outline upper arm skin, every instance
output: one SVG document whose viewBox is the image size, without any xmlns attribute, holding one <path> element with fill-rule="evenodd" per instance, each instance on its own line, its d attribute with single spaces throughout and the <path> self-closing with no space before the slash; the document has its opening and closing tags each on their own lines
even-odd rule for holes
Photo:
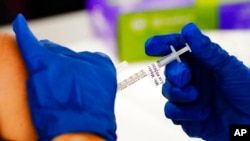
<svg viewBox="0 0 250 141">
<path fill-rule="evenodd" d="M 35 129 L 32 124 L 31 120 L 30 111 L 28 107 L 27 95 L 26 86 L 26 82 L 28 74 L 23 61 L 16 42 L 15 36 L 11 34 L 0 33 L 0 136 L 7 139 L 12 140 L 25 141 L 29 140 L 30 141 L 37 140 L 37 135 Z"/>
<path fill-rule="evenodd" d="M 14 35 L 10 34 L 2 33 L 0 31 L 0 137 L 8 140 L 23 141 L 37 141 L 38 137 L 34 127 L 32 123 L 29 106 L 28 105 L 26 83 L 27 78 L 28 80 L 28 73 L 27 71 L 21 55 Z M 104 139 L 97 135 L 90 133 L 69 133 L 67 134 L 63 134 L 55 137 L 53 141 L 80 141 L 78 140 L 85 141 L 105 141 Z"/>
</svg>

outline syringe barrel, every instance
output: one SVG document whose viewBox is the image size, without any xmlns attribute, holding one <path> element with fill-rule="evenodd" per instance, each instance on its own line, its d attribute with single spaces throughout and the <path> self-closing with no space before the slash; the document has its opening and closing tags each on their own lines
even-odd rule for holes
<svg viewBox="0 0 250 141">
<path fill-rule="evenodd" d="M 176 56 L 171 54 L 166 56 L 165 56 L 156 62 L 159 68 L 163 67 L 167 64 L 168 64 L 174 60 L 176 60 Z"/>
<path fill-rule="evenodd" d="M 155 85 L 153 86 L 157 86 L 164 83 L 164 78 L 161 73 L 160 68 L 166 65 L 175 60 L 181 61 L 179 57 L 182 54 L 188 51 L 192 52 L 191 51 L 190 47 L 187 44 L 187 46 L 177 51 L 175 50 L 173 46 L 170 46 L 170 48 L 172 52 L 168 55 L 165 56 L 156 62 L 149 65 L 138 72 L 130 76 L 122 81 L 118 83 L 118 91 L 120 91 L 126 88 L 140 80 L 146 77 L 150 78 L 151 82 Z M 121 66 L 126 65 L 128 65 L 125 63 Z"/>
</svg>

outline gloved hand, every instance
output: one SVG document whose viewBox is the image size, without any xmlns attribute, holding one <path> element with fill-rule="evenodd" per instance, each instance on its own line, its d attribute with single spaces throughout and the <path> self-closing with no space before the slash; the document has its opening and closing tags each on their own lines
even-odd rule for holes
<svg viewBox="0 0 250 141">
<path fill-rule="evenodd" d="M 162 87 L 162 93 L 168 100 L 165 106 L 165 113 L 166 117 L 172 120 L 174 124 L 181 125 L 184 131 L 191 137 L 198 137 L 208 141 L 229 141 L 229 132 L 231 124 L 250 124 L 250 69 L 235 57 L 230 55 L 217 44 L 212 42 L 207 36 L 203 35 L 196 25 L 192 23 L 190 23 L 183 27 L 181 34 L 170 34 L 150 37 L 145 44 L 146 53 L 151 56 L 162 56 L 170 53 L 169 45 L 173 45 L 177 50 L 185 46 L 186 42 L 191 47 L 192 53 L 185 54 L 181 57 L 182 63 L 175 61 L 167 65 L 165 69 L 165 75 L 167 80 Z"/>
<path fill-rule="evenodd" d="M 94 133 L 110 141 L 116 141 L 116 124 L 114 112 L 114 101 L 117 87 L 116 76 L 116 71 L 112 62 L 109 57 L 101 53 L 82 52 L 77 53 L 67 48 L 51 42 L 47 40 L 38 41 L 29 28 L 24 17 L 20 13 L 12 24 L 16 35 L 17 40 L 29 74 L 29 78 L 27 82 L 28 94 L 28 99 L 34 125 L 39 135 L 39 140 L 45 141 L 49 141 L 56 136 L 60 134 L 74 132 L 83 132 Z"/>
</svg>

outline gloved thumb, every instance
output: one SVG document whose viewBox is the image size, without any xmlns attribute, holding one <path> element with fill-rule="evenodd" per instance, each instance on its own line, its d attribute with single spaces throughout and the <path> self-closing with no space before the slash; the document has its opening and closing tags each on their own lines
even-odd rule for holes
<svg viewBox="0 0 250 141">
<path fill-rule="evenodd" d="M 231 71 L 236 69 L 234 68 L 247 68 L 241 63 L 243 62 L 238 61 L 236 57 L 232 56 L 231 56 L 217 44 L 212 42 L 207 36 L 203 35 L 199 28 L 193 23 L 190 23 L 185 26 L 184 26 L 182 30 L 182 34 L 186 42 L 187 42 L 191 49 L 193 54 L 197 60 L 201 61 L 206 66 L 210 69 L 213 70 L 222 75 L 229 76 L 227 75 L 233 72 Z"/>
<path fill-rule="evenodd" d="M 40 69 L 47 66 L 46 62 L 47 63 L 51 59 L 52 55 L 47 49 L 42 46 L 30 30 L 26 21 L 26 20 L 22 14 L 18 14 L 14 21 L 13 22 L 13 29 L 16 35 L 16 39 L 18 43 L 19 48 L 24 59 L 24 61 L 27 67 L 29 72 L 31 73 Z"/>
</svg>

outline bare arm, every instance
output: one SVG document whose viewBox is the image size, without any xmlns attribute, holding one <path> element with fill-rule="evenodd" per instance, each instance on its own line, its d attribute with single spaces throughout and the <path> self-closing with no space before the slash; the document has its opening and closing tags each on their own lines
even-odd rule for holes
<svg viewBox="0 0 250 141">
<path fill-rule="evenodd" d="M 70 133 L 66 134 L 60 135 L 53 139 L 53 141 L 66 141 L 64 140 L 71 141 L 106 141 L 106 140 L 94 134 L 88 133 Z"/>
<path fill-rule="evenodd" d="M 14 35 L 4 33 L 0 33 L 0 94 L 0 136 L 4 138 L 9 140 L 28 141 L 37 141 L 37 134 L 33 126 L 31 118 L 30 111 L 28 106 L 26 85 L 26 81 L 28 77 L 28 74 L 18 48 L 15 37 Z M 94 134 L 90 133 L 69 133 L 67 134 L 63 134 L 56 137 L 53 141 L 66 141 L 64 140 L 71 141 L 105 141 L 104 139 Z"/>
<path fill-rule="evenodd" d="M 26 90 L 26 80 L 28 76 L 25 66 L 23 62 L 20 54 L 18 48 L 14 35 L 4 33 L 0 33 L 0 92 L 0 136 L 7 139 L 12 140 L 26 141 L 28 140 L 30 141 L 37 140 L 37 136 L 34 128 L 31 121 L 30 110 L 29 112 Z"/>
</svg>

